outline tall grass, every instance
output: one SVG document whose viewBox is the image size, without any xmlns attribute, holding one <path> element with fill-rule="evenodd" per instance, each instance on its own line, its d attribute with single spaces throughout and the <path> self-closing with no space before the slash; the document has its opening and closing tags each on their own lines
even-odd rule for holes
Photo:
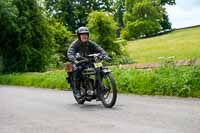
<svg viewBox="0 0 200 133">
<path fill-rule="evenodd" d="M 152 70 L 137 70 L 133 69 L 125 70 L 116 69 L 113 71 L 116 79 L 118 88 L 120 92 L 147 95 L 157 95 L 178 96 L 189 97 L 187 96 L 195 97 L 199 97 L 200 99 L 200 67 L 181 67 L 169 66 L 165 66 L 158 69 Z"/>
<path fill-rule="evenodd" d="M 66 79 L 66 73 L 65 73 L 62 71 L 50 71 L 52 72 L 38 73 L 16 73 L 4 75 L 0 75 L 0 84 L 13 85 L 26 86 L 39 87 L 43 88 L 60 89 L 65 89 L 69 88 L 69 86 L 66 82 L 65 77 Z"/>
<path fill-rule="evenodd" d="M 179 96 L 188 97 L 188 96 L 200 98 L 200 66 L 184 67 L 178 67 L 171 65 L 165 65 L 160 68 L 151 70 L 145 70 L 127 69 L 113 68 L 113 74 L 117 84 L 118 91 L 122 93 L 131 93 L 143 95 L 158 95 L 175 96 Z M 68 89 L 69 87 L 65 79 L 67 74 L 63 71 L 51 71 L 53 72 L 39 73 L 21 73 L 5 75 L 0 75 L 0 84 L 16 85 L 25 86 L 29 86 L 56 89 L 54 88 L 63 89 Z"/>
</svg>

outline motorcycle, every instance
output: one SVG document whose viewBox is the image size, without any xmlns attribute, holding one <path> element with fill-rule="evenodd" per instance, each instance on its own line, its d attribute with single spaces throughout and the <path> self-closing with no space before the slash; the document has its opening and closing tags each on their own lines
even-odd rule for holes
<svg viewBox="0 0 200 133">
<path fill-rule="evenodd" d="M 72 89 L 74 83 L 80 90 L 81 94 L 81 98 L 77 98 L 73 90 L 74 97 L 78 104 L 84 104 L 85 101 L 89 101 L 89 102 L 96 99 L 97 101 L 101 101 L 105 108 L 111 108 L 115 105 L 117 98 L 117 90 L 115 81 L 111 73 L 111 70 L 106 67 L 103 65 L 103 61 L 106 59 L 102 57 L 100 53 L 96 53 L 98 54 L 91 54 L 86 57 L 81 57 L 78 53 L 76 57 L 78 61 L 79 60 L 78 64 L 76 64 L 76 65 L 81 72 L 79 77 L 79 81 L 77 82 L 74 81 L 72 76 L 73 72 L 73 65 L 71 64 L 67 64 L 66 67 L 68 77 L 67 78 L 69 84 Z"/>
</svg>

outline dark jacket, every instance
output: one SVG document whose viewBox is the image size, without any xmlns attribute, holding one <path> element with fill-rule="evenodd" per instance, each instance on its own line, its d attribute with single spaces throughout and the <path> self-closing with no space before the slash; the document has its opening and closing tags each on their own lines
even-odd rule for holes
<svg viewBox="0 0 200 133">
<path fill-rule="evenodd" d="M 80 40 L 74 40 L 76 41 L 72 42 L 68 50 L 67 55 L 67 56 L 69 60 L 70 61 L 74 63 L 76 61 L 76 57 L 75 57 L 78 52 L 81 56 L 85 57 L 90 54 L 100 53 L 104 56 L 107 56 L 106 52 L 99 46 L 94 42 L 90 40 L 86 43 L 82 44 Z"/>
</svg>

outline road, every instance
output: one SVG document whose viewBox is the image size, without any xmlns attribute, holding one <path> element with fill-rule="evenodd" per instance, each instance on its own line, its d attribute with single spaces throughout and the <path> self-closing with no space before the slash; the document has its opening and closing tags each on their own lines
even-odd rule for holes
<svg viewBox="0 0 200 133">
<path fill-rule="evenodd" d="M 46 89 L 32 88 L 9 86 L 4 86 L 0 85 L 0 133 L 200 133 L 200 99 L 187 98 L 165 97 L 138 96 L 132 95 L 119 95 L 117 103 L 115 107 L 111 109 L 104 108 L 100 102 L 93 101 L 93 102 L 82 105 L 77 105 L 70 91 L 61 91 Z"/>
</svg>

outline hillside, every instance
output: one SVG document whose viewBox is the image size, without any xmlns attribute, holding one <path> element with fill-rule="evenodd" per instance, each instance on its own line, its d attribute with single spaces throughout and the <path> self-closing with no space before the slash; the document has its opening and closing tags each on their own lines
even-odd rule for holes
<svg viewBox="0 0 200 133">
<path fill-rule="evenodd" d="M 170 33 L 163 35 L 155 37 L 133 41 L 129 41 L 127 46 L 126 47 L 127 52 L 128 52 L 132 59 L 138 63 L 151 62 L 155 62 L 160 61 L 160 57 L 166 57 L 175 56 L 176 61 L 177 60 L 182 59 L 187 59 L 200 58 L 200 26 L 198 27 L 190 28 L 186 29 L 176 30 Z"/>
</svg>

